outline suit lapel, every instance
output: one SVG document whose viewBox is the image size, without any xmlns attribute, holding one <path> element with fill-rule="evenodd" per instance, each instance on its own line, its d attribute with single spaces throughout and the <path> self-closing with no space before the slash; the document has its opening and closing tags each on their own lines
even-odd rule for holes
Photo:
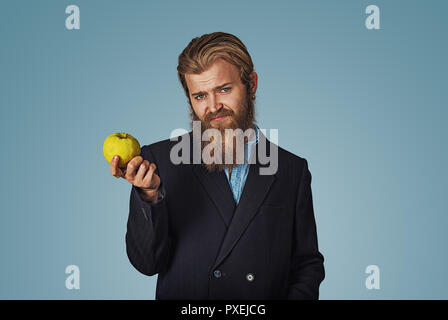
<svg viewBox="0 0 448 320">
<path fill-rule="evenodd" d="M 205 190 L 216 207 L 223 220 L 227 227 L 229 227 L 236 205 L 229 183 L 226 176 L 225 172 L 208 172 L 204 166 L 200 164 L 194 164 L 192 169 L 199 181 L 203 186 Z"/>
<path fill-rule="evenodd" d="M 258 157 L 258 143 L 253 150 L 256 157 L 256 162 L 250 166 L 247 178 L 238 205 L 236 205 L 229 182 L 224 171 L 218 172 L 208 172 L 206 168 L 201 164 L 191 164 L 193 172 L 216 207 L 219 214 L 228 228 L 227 232 L 224 238 L 213 268 L 217 266 L 226 258 L 238 241 L 258 212 L 260 207 L 276 177 L 275 175 L 260 175 L 259 171 L 261 167 Z M 266 139 L 266 146 L 269 151 L 271 142 L 269 142 L 260 130 L 258 135 L 263 135 L 263 139 Z M 193 139 L 190 131 L 191 144 Z M 192 162 L 192 154 L 190 159 Z"/>
<path fill-rule="evenodd" d="M 240 200 L 236 209 L 229 227 L 214 265 L 213 269 L 217 267 L 227 256 L 231 251 L 256 215 L 260 211 L 258 210 L 269 191 L 272 184 L 276 180 L 276 175 L 260 175 L 259 173 L 260 165 L 258 159 L 258 152 L 256 152 L 257 160 L 255 164 L 251 164 L 249 171 Z M 258 151 L 258 147 L 258 146 L 254 149 Z M 267 145 L 271 144 L 267 141 Z"/>
<path fill-rule="evenodd" d="M 194 136 L 192 130 L 189 134 L 190 138 L 190 161 L 193 174 L 198 180 L 208 195 L 210 199 L 214 204 L 227 228 L 229 227 L 236 205 L 229 183 L 226 176 L 225 172 L 208 172 L 206 168 L 201 164 L 193 164 L 193 154 L 194 150 L 193 143 Z"/>
</svg>

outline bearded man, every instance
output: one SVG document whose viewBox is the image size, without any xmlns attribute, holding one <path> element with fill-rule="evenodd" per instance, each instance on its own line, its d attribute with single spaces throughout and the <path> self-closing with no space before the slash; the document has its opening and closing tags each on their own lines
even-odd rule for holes
<svg viewBox="0 0 448 320">
<path fill-rule="evenodd" d="M 311 178 L 307 160 L 282 149 L 268 140 L 255 122 L 254 104 L 258 78 L 246 46 L 235 36 L 221 31 L 194 38 L 178 57 L 178 76 L 189 102 L 193 130 L 179 138 L 187 143 L 188 148 L 176 149 L 177 141 L 170 139 L 143 146 L 140 155 L 130 161 L 125 170 L 118 169 L 118 156 L 111 162 L 110 173 L 116 177 L 121 177 L 131 183 L 130 206 L 126 237 L 127 254 L 132 265 L 143 274 L 150 276 L 158 274 L 156 294 L 157 299 L 318 299 L 320 284 L 324 278 L 323 256 L 319 251 L 312 199 Z M 263 173 L 266 157 L 260 150 L 269 150 L 275 164 L 269 174 Z M 179 151 L 184 162 L 173 161 L 173 155 Z M 199 147 L 200 162 L 193 161 L 198 158 L 195 145 Z M 199 133 L 194 130 L 198 123 L 200 127 Z"/>
</svg>

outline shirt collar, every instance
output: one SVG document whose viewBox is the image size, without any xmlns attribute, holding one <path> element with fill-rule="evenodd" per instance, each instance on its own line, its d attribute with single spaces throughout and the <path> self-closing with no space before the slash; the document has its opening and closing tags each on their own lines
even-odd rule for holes
<svg viewBox="0 0 448 320">
<path fill-rule="evenodd" d="M 259 127 L 255 124 L 254 123 L 255 133 L 255 138 L 252 137 L 252 139 L 248 141 L 245 145 L 245 162 L 248 163 L 252 153 L 252 150 L 255 144 L 258 144 L 259 138 Z"/>
</svg>

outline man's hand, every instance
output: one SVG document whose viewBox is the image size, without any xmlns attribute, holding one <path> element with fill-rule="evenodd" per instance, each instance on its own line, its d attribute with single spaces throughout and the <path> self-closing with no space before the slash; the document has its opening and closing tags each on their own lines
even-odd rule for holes
<svg viewBox="0 0 448 320">
<path fill-rule="evenodd" d="M 126 168 L 122 169 L 118 167 L 119 156 L 116 155 L 112 160 L 110 166 L 110 173 L 117 178 L 123 178 L 136 187 L 141 188 L 149 188 L 152 190 L 146 190 L 138 189 L 140 194 L 144 201 L 152 202 L 156 203 L 157 201 L 158 191 L 161 181 L 159 176 L 155 172 L 156 168 L 157 168 L 155 164 L 143 159 L 141 156 L 137 156 L 130 160 Z"/>
</svg>

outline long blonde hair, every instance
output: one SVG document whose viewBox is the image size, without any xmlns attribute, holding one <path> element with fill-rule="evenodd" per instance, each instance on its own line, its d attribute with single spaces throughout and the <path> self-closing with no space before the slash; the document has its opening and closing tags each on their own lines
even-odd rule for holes
<svg viewBox="0 0 448 320">
<path fill-rule="evenodd" d="M 250 75 L 254 70 L 252 59 L 246 47 L 240 39 L 232 34 L 221 32 L 215 32 L 213 33 L 205 34 L 199 37 L 193 38 L 179 56 L 177 69 L 179 81 L 180 81 L 191 106 L 188 87 L 185 78 L 185 74 L 200 74 L 213 64 L 215 60 L 221 58 L 239 68 L 241 81 L 246 87 L 248 95 L 250 92 Z"/>
</svg>

